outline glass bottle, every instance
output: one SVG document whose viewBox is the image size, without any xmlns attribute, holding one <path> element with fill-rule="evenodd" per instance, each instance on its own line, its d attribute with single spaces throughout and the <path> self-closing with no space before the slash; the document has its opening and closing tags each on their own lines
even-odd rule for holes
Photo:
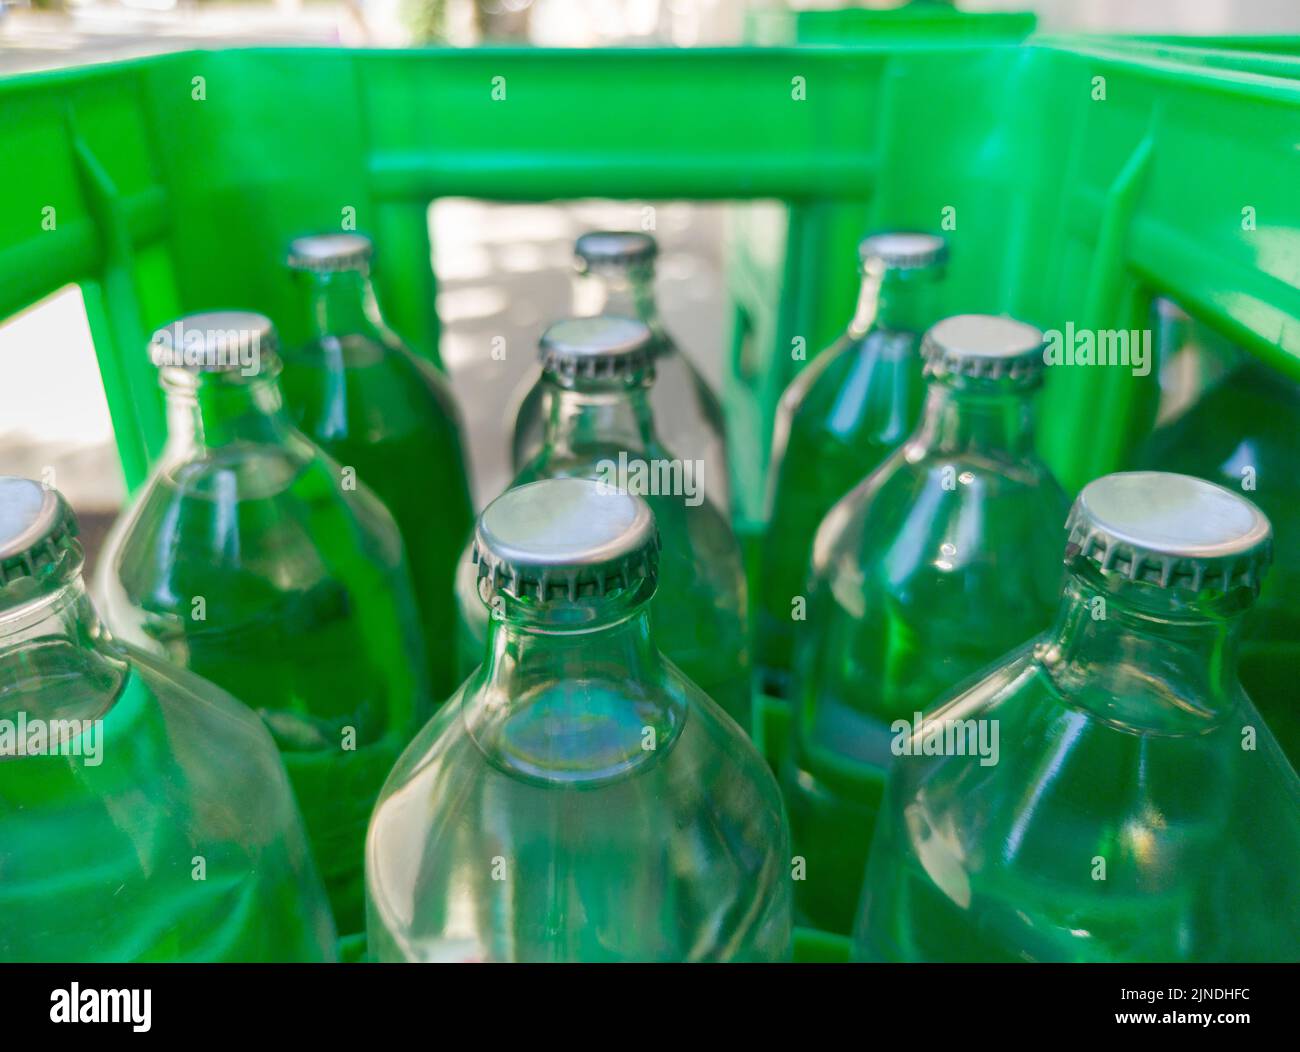
<svg viewBox="0 0 1300 1052">
<path fill-rule="evenodd" d="M 1249 361 L 1208 391 L 1188 411 L 1154 433 L 1133 460 L 1137 466 L 1200 476 L 1240 492 L 1266 512 L 1276 534 L 1278 559 L 1263 586 L 1258 603 L 1244 629 L 1240 668 L 1241 680 L 1293 764 L 1300 770 L 1300 708 L 1295 701 L 1295 678 L 1300 666 L 1300 509 L 1300 385 L 1261 364 Z"/>
<path fill-rule="evenodd" d="M 84 587 L 76 518 L 58 492 L 26 479 L 0 476 L 0 961 L 329 961 L 335 954 L 333 924 L 283 766 L 265 729 L 251 713 L 213 685 L 112 638 L 101 623 Z"/>
<path fill-rule="evenodd" d="M 655 377 L 656 352 L 651 331 L 643 322 L 629 319 L 598 317 L 561 321 L 548 328 L 540 344 L 549 413 L 543 450 L 517 476 L 514 486 L 555 476 L 591 478 L 646 498 L 654 513 L 664 544 L 659 590 L 654 601 L 661 648 L 678 666 L 748 731 L 751 725 L 751 698 L 744 573 L 739 546 L 727 519 L 707 497 L 701 483 L 708 470 L 704 462 L 682 457 L 659 442 L 649 396 Z M 468 675 L 481 660 L 488 616 L 478 596 L 469 548 L 461 556 L 457 587 L 461 622 L 460 647 L 461 675 Z"/>
<path fill-rule="evenodd" d="M 371 240 L 358 234 L 340 233 L 303 237 L 291 243 L 287 262 L 300 279 L 307 342 L 285 354 L 280 383 L 293 420 L 303 431 L 385 503 L 402 532 L 423 630 L 431 690 L 443 698 L 456 686 L 452 641 L 455 629 L 454 576 L 457 558 L 474 523 L 460 436 L 458 413 L 448 381 L 433 365 L 414 356 L 387 327 L 380 314 L 369 275 Z"/>
<path fill-rule="evenodd" d="M 548 479 L 509 490 L 485 509 L 476 531 L 472 558 L 482 603 L 494 611 L 482 663 L 404 753 L 385 786 L 366 841 L 370 952 L 378 960 L 537 961 L 704 961 L 784 959 L 790 952 L 791 924 L 788 830 L 776 781 L 744 734 L 703 691 L 662 656 L 656 644 L 661 609 L 649 602 L 656 586 L 659 543 L 648 503 L 590 479 Z"/>
<path fill-rule="evenodd" d="M 1007 318 L 963 314 L 940 322 L 928 331 L 921 350 L 930 382 L 921 421 L 907 441 L 833 508 L 817 532 L 797 667 L 790 753 L 783 776 L 797 854 L 806 860 L 805 880 L 796 881 L 796 906 L 817 928 L 849 932 L 888 764 L 891 723 L 922 710 L 952 687 L 1050 623 L 1061 576 L 1057 538 L 1069 501 L 1034 450 L 1032 397 L 1043 379 L 1042 335 L 1036 328 Z"/>
<path fill-rule="evenodd" d="M 922 333 L 936 320 L 936 292 L 946 260 L 945 240 L 932 234 L 899 232 L 867 236 L 859 246 L 862 278 L 856 311 L 844 335 L 800 372 L 784 391 L 777 407 L 770 464 L 769 521 L 763 544 L 755 658 L 764 692 L 777 697 L 788 697 L 796 631 L 793 614 L 807 577 L 815 530 L 831 507 L 905 440 L 919 417 L 924 387 L 918 347 Z"/>
<path fill-rule="evenodd" d="M 575 245 L 576 274 L 573 309 L 576 317 L 604 315 L 637 318 L 646 323 L 654 334 L 656 383 L 651 392 L 651 405 L 661 434 L 667 445 L 682 456 L 704 462 L 705 494 L 724 515 L 730 516 L 729 477 L 726 453 L 724 414 L 718 399 L 686 355 L 676 345 L 660 319 L 654 293 L 654 269 L 658 248 L 653 236 L 640 232 L 592 231 L 579 237 Z M 518 400 L 513 446 L 514 470 L 521 470 L 541 452 L 550 411 L 548 390 L 538 369 L 526 378 L 524 395 Z"/>
<path fill-rule="evenodd" d="M 168 440 L 160 460 L 106 543 L 99 584 L 106 621 L 117 635 L 183 665 L 234 694 L 261 715 L 283 755 L 342 933 L 357 932 L 363 924 L 362 847 L 370 809 L 390 765 L 430 712 L 423 647 L 400 537 L 392 517 L 361 483 L 349 489 L 341 468 L 291 425 L 280 399 L 274 329 L 262 315 L 238 312 L 189 315 L 154 334 L 153 351 L 167 397 Z"/>
<path fill-rule="evenodd" d="M 1068 520 L 1067 580 L 1054 629 L 1010 653 L 987 674 L 934 709 L 911 731 L 900 724 L 895 760 L 874 841 L 853 950 L 863 959 L 950 961 L 1189 961 L 1296 960 L 1300 955 L 1300 782 L 1235 675 L 1241 619 L 1255 597 L 1270 554 L 1270 527 L 1263 514 L 1239 494 L 1189 476 L 1137 471 L 1105 476 L 1084 487 Z"/>
</svg>

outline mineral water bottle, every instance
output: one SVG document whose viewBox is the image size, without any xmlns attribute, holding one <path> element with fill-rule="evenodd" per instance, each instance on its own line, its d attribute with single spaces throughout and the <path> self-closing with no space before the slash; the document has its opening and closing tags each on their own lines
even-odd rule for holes
<svg viewBox="0 0 1300 1052">
<path fill-rule="evenodd" d="M 85 591 L 76 519 L 58 493 L 27 479 L 0 477 L 0 961 L 324 961 L 334 959 L 334 929 L 281 760 L 262 722 L 221 689 L 110 637 Z"/>
<path fill-rule="evenodd" d="M 705 495 L 708 465 L 660 442 L 650 400 L 658 354 L 651 329 L 638 320 L 603 317 L 564 320 L 551 326 L 541 338 L 543 382 L 549 414 L 542 451 L 519 473 L 514 485 L 555 477 L 597 478 L 607 488 L 643 496 L 653 509 L 664 544 L 659 589 L 654 601 L 660 644 L 666 655 L 746 729 L 750 728 L 751 698 L 744 574 L 739 546 L 725 515 Z M 488 614 L 478 596 L 475 573 L 468 548 L 462 553 L 457 586 L 461 623 L 459 650 L 462 675 L 467 675 L 482 659 Z"/>
<path fill-rule="evenodd" d="M 796 880 L 796 905 L 817 927 L 848 933 L 891 752 L 894 721 L 909 720 L 960 681 L 1049 624 L 1061 580 L 1058 539 L 1068 499 L 1034 450 L 1032 393 L 1040 386 L 1044 366 L 1042 337 L 1037 328 L 1005 318 L 964 314 L 937 323 L 926 335 L 921 349 L 930 383 L 920 424 L 905 443 L 833 508 L 818 531 L 798 658 L 790 758 L 783 773 L 797 855 L 805 861 L 804 880 Z"/>
<path fill-rule="evenodd" d="M 859 246 L 862 280 L 855 314 L 842 338 L 815 358 L 788 386 L 777 406 L 770 471 L 769 522 L 763 545 L 755 657 L 764 691 L 783 698 L 788 694 L 796 627 L 793 607 L 805 584 L 815 530 L 829 509 L 906 438 L 919 417 L 924 387 L 918 346 L 921 335 L 936 319 L 936 292 L 946 255 L 944 239 L 931 234 L 898 232 L 866 237 Z"/>
<path fill-rule="evenodd" d="M 159 330 L 152 344 L 168 403 L 168 439 L 163 456 L 108 540 L 100 569 L 106 621 L 116 634 L 180 663 L 234 694 L 261 715 L 284 757 L 341 930 L 350 934 L 363 926 L 363 842 L 370 809 L 389 767 L 430 712 L 422 641 L 398 528 L 381 503 L 291 425 L 280 399 L 274 329 L 261 314 L 226 312 L 192 315 Z"/>
<path fill-rule="evenodd" d="M 1008 654 L 992 670 L 927 714 L 922 724 L 902 733 L 874 841 L 853 947 L 861 959 L 941 961 L 1294 961 L 1300 957 L 1300 781 L 1243 689 L 1235 669 L 1242 617 L 1255 599 L 1270 553 L 1270 527 L 1264 515 L 1240 494 L 1189 476 L 1142 471 L 1105 476 L 1086 485 L 1068 519 L 1067 578 L 1054 629 Z"/>
<path fill-rule="evenodd" d="M 717 398 L 694 366 L 676 345 L 660 320 L 654 292 L 654 266 L 658 248 L 652 235 L 639 232 L 594 231 L 582 235 L 575 244 L 574 314 L 578 316 L 612 315 L 644 320 L 654 334 L 656 381 L 650 401 L 663 439 L 679 455 L 705 463 L 705 494 L 726 516 L 730 514 L 729 485 L 723 412 Z M 517 472 L 534 459 L 543 446 L 549 414 L 549 393 L 538 370 L 526 379 L 525 392 L 517 408 L 513 447 L 514 468 Z"/>
<path fill-rule="evenodd" d="M 779 790 L 764 761 L 735 722 L 657 649 L 660 609 L 649 601 L 656 588 L 659 544 L 648 502 L 589 479 L 549 479 L 510 490 L 486 508 L 476 530 L 472 557 L 483 602 L 501 615 L 492 617 L 483 662 L 405 751 L 384 787 L 366 842 L 370 954 L 379 960 L 458 961 L 771 961 L 788 956 L 791 936 L 789 840 Z"/>
<path fill-rule="evenodd" d="M 300 238 L 290 245 L 287 264 L 299 274 L 306 342 L 285 355 L 281 384 L 290 413 L 296 424 L 340 465 L 384 502 L 402 531 L 421 620 L 433 694 L 444 698 L 454 687 L 455 608 L 453 586 L 456 561 L 473 524 L 473 516 L 460 437 L 457 411 L 447 379 L 432 365 L 414 356 L 382 322 L 368 273 L 372 245 L 359 234 L 338 233 Z"/>
<path fill-rule="evenodd" d="M 1136 465 L 1196 475 L 1236 490 L 1258 505 L 1268 516 L 1277 537 L 1277 560 L 1264 584 L 1257 607 L 1243 629 L 1240 670 L 1243 683 L 1294 766 L 1300 769 L 1300 706 L 1296 702 L 1296 681 L 1300 660 L 1300 385 L 1260 364 L 1247 363 L 1205 394 L 1191 409 L 1154 434 L 1135 458 Z"/>
</svg>

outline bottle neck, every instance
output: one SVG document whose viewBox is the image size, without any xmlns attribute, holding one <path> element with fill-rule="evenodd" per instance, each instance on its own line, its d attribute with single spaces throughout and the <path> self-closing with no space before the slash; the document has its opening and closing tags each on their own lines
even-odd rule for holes
<svg viewBox="0 0 1300 1052">
<path fill-rule="evenodd" d="M 550 395 L 550 406 L 544 445 L 551 451 L 570 455 L 593 449 L 647 450 L 656 444 L 647 383 L 630 386 L 604 384 L 572 388 L 562 386 L 546 375 L 543 382 Z"/>
<path fill-rule="evenodd" d="M 198 373 L 177 369 L 164 369 L 163 386 L 166 395 L 168 427 L 168 452 L 172 455 L 187 455 L 236 443 L 274 444 L 284 441 L 292 431 L 277 381 L 278 367 L 265 367 L 258 375 L 246 377 L 237 372 Z"/>
<path fill-rule="evenodd" d="M 119 691 L 126 672 L 125 664 L 104 646 L 110 639 L 87 594 L 79 562 L 65 575 L 17 601 L 6 603 L 0 596 L 0 719 L 14 720 L 20 714 L 27 719 L 94 719 L 102 715 Z"/>
<path fill-rule="evenodd" d="M 384 328 L 371 280 L 365 270 L 342 270 L 331 272 L 305 272 L 301 275 L 305 313 L 309 338 L 318 341 L 327 338 L 361 334 L 381 342 Z"/>
<path fill-rule="evenodd" d="M 659 337 L 663 331 L 654 294 L 654 266 L 642 265 L 637 267 L 615 266 L 598 266 L 580 274 L 574 282 L 574 312 L 577 317 L 604 315 L 640 319 Z"/>
<path fill-rule="evenodd" d="M 887 267 L 877 261 L 868 261 L 863 270 L 855 312 L 849 327 L 850 338 L 860 339 L 873 329 L 918 334 L 923 332 L 936 320 L 938 275 L 937 269 L 906 270 Z"/>
<path fill-rule="evenodd" d="M 486 660 L 467 684 L 463 714 L 467 730 L 493 764 L 522 778 L 552 785 L 593 785 L 621 778 L 668 749 L 686 719 L 682 696 L 664 685 L 665 669 L 652 637 L 647 605 L 654 586 L 648 582 L 628 596 L 551 604 L 542 610 L 523 610 L 509 600 L 490 617 Z"/>
<path fill-rule="evenodd" d="M 1242 694 L 1237 674 L 1237 649 L 1243 615 L 1253 598 L 1246 590 L 1208 602 L 1183 598 L 1173 590 L 1119 579 L 1103 573 L 1089 560 L 1074 560 L 1055 627 L 1038 652 L 1056 686 L 1072 702 L 1111 723 L 1146 732 L 1174 734 L 1193 733 L 1211 728 L 1234 709 Z"/>
<path fill-rule="evenodd" d="M 921 423 L 908 445 L 945 455 L 966 453 L 997 454 L 1019 458 L 1032 453 L 1034 445 L 1033 390 L 1009 386 L 1004 382 L 975 383 L 958 387 L 944 380 L 932 380 L 928 387 Z"/>
<path fill-rule="evenodd" d="M 568 679 L 591 678 L 597 666 L 614 671 L 631 680 L 647 680 L 659 674 L 660 658 L 652 640 L 647 591 L 639 598 L 566 605 L 548 619 L 524 612 L 508 600 L 493 607 L 489 622 L 487 657 L 481 672 L 482 682 L 503 690 L 510 699 L 526 702 L 528 687 L 543 678 Z"/>
</svg>

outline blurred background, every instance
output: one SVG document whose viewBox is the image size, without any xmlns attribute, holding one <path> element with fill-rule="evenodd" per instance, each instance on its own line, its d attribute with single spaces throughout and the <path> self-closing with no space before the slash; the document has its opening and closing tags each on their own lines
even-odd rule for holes
<svg viewBox="0 0 1300 1052">
<path fill-rule="evenodd" d="M 900 6 L 900 0 L 855 3 L 829 0 L 591 0 L 229 0 L 0 0 L 0 70 L 32 69 L 121 58 L 167 50 L 259 43 L 364 46 L 405 46 L 433 43 L 469 46 L 490 42 L 583 47 L 611 45 L 724 46 L 741 42 L 747 11 L 766 6 L 799 10 L 858 6 L 879 9 Z M 1294 32 L 1300 23 L 1300 6 L 1293 0 L 965 0 L 956 6 L 969 11 L 1035 11 L 1042 31 L 1102 31 L 1216 34 Z"/>
<path fill-rule="evenodd" d="M 724 46 L 742 43 L 756 9 L 775 6 L 753 0 L 237 0 L 0 0 L 0 76 L 183 49 L 260 45 L 389 47 L 430 44 L 470 47 L 492 43 L 562 47 L 625 46 Z M 532 345 L 546 323 L 568 311 L 573 239 L 587 228 L 645 228 L 648 214 L 661 246 L 658 291 L 665 322 L 705 374 L 716 383 L 731 334 L 723 264 L 727 211 L 720 203 L 587 201 L 524 205 L 443 199 L 431 207 L 444 357 L 467 415 L 479 503 L 508 484 L 509 407 L 499 393 L 514 388 L 529 362 L 523 355 L 505 362 L 483 361 L 483 332 L 503 335 L 510 346 Z M 92 559 L 99 537 L 126 497 L 80 293 L 70 286 L 15 318 L 0 321 L 0 472 L 56 480 L 81 514 Z M 1300 34 L 1300 0 L 965 0 L 964 11 L 1035 11 L 1040 32 L 1151 32 L 1175 34 Z M 858 6 L 888 9 L 897 3 L 795 3 L 776 6 L 798 9 Z"/>
</svg>

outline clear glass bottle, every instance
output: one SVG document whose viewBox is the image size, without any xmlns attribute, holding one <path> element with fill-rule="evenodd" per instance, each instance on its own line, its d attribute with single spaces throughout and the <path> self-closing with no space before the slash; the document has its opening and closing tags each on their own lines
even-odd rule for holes
<svg viewBox="0 0 1300 1052">
<path fill-rule="evenodd" d="M 563 320 L 548 328 L 540 344 L 549 413 L 543 449 L 517 476 L 514 485 L 555 477 L 592 478 L 646 498 L 654 513 L 664 542 L 659 590 L 654 601 L 661 648 L 674 663 L 748 731 L 751 726 L 751 695 L 744 571 L 739 546 L 726 517 L 706 496 L 702 481 L 708 465 L 665 447 L 659 440 L 650 401 L 657 359 L 652 333 L 644 323 L 630 319 L 600 317 Z M 479 598 L 469 548 L 462 553 L 457 582 L 461 629 L 458 642 L 462 675 L 468 675 L 481 660 L 488 616 Z"/>
<path fill-rule="evenodd" d="M 651 392 L 651 404 L 661 435 L 668 446 L 682 456 L 704 462 L 705 495 L 726 515 L 730 516 L 729 475 L 726 451 L 724 414 L 718 399 L 686 355 L 677 347 L 660 319 L 654 293 L 654 268 L 658 245 L 650 234 L 639 232 L 593 231 L 579 237 L 575 245 L 576 275 L 573 306 L 575 317 L 604 315 L 640 318 L 654 333 L 656 383 Z M 538 369 L 527 376 L 522 396 L 518 398 L 512 460 L 516 471 L 522 470 L 541 450 L 550 413 L 549 394 Z"/>
<path fill-rule="evenodd" d="M 473 561 L 482 602 L 494 611 L 482 664 L 412 743 L 391 774 L 371 823 L 366 853 L 370 952 L 378 960 L 537 961 L 685 961 L 780 960 L 790 953 L 791 925 L 788 833 L 778 788 L 762 757 L 730 718 L 658 651 L 659 608 L 650 601 L 656 585 L 659 544 L 648 503 L 590 479 L 552 479 L 510 489 L 485 509 L 475 534 Z"/>
<path fill-rule="evenodd" d="M 82 581 L 83 555 L 75 517 L 57 492 L 27 479 L 0 476 L 0 961 L 329 961 L 335 956 L 333 923 L 282 764 L 262 723 L 222 690 L 112 638 L 99 620 Z"/>
<path fill-rule="evenodd" d="M 919 417 L 925 387 L 918 347 L 923 332 L 936 321 L 937 289 L 947 257 L 945 240 L 933 234 L 896 232 L 865 237 L 859 247 L 862 280 L 856 310 L 846 332 L 799 373 L 783 393 L 777 407 L 770 464 L 769 519 L 762 550 L 755 658 L 764 692 L 779 697 L 788 697 L 796 632 L 795 613 L 806 582 L 815 530 L 831 507 L 905 440 Z"/>
<path fill-rule="evenodd" d="M 306 342 L 285 354 L 280 382 L 292 419 L 303 431 L 382 500 L 401 528 L 422 625 L 431 688 L 436 697 L 446 697 L 456 685 L 453 648 L 447 644 L 455 634 L 454 574 L 457 559 L 473 525 L 473 514 L 460 435 L 458 411 L 448 381 L 434 366 L 412 354 L 382 320 L 369 276 L 372 242 L 360 234 L 338 233 L 299 238 L 290 245 L 287 263 L 299 276 Z"/>
<path fill-rule="evenodd" d="M 1182 415 L 1154 433 L 1133 460 L 1137 466 L 1200 476 L 1242 493 L 1265 511 L 1277 536 L 1277 560 L 1265 583 L 1242 638 L 1240 674 L 1244 685 L 1295 767 L 1300 770 L 1300 709 L 1295 700 L 1295 678 L 1300 666 L 1300 471 L 1300 384 L 1260 364 L 1250 361 L 1223 379 Z"/>
<path fill-rule="evenodd" d="M 1007 318 L 960 314 L 929 329 L 921 348 L 930 385 L 921 421 L 911 437 L 830 511 L 816 535 L 806 621 L 800 624 L 790 754 L 783 775 L 797 854 L 806 860 L 805 880 L 796 882 L 796 907 L 817 927 L 847 933 L 851 925 L 890 755 L 891 723 L 923 710 L 953 686 L 1050 623 L 1061 578 L 1057 538 L 1068 507 L 1067 496 L 1034 451 L 1032 398 L 1043 377 L 1042 335 L 1036 328 Z"/>
<path fill-rule="evenodd" d="M 1105 476 L 1085 486 L 1069 518 L 1065 555 L 1068 577 L 1054 629 L 1014 651 L 983 677 L 928 713 L 917 734 L 900 727 L 899 747 L 874 840 L 853 950 L 862 959 L 946 961 L 1293 961 L 1300 957 L 1300 782 L 1235 675 L 1242 618 L 1256 596 L 1270 553 L 1270 527 L 1262 512 L 1236 493 L 1188 476 L 1141 471 Z M 958 747 L 977 739 L 998 745 L 994 751 Z"/>
<path fill-rule="evenodd" d="M 186 317 L 156 333 L 153 346 L 168 404 L 168 441 L 159 462 L 107 540 L 99 571 L 104 617 L 116 635 L 179 663 L 229 691 L 260 714 L 281 749 L 342 933 L 357 932 L 363 924 L 362 847 L 370 809 L 389 767 L 430 712 L 423 645 L 398 527 L 379 501 L 361 483 L 350 489 L 341 468 L 291 425 L 281 401 L 274 331 L 265 316 L 241 312 L 220 312 Z"/>
</svg>

